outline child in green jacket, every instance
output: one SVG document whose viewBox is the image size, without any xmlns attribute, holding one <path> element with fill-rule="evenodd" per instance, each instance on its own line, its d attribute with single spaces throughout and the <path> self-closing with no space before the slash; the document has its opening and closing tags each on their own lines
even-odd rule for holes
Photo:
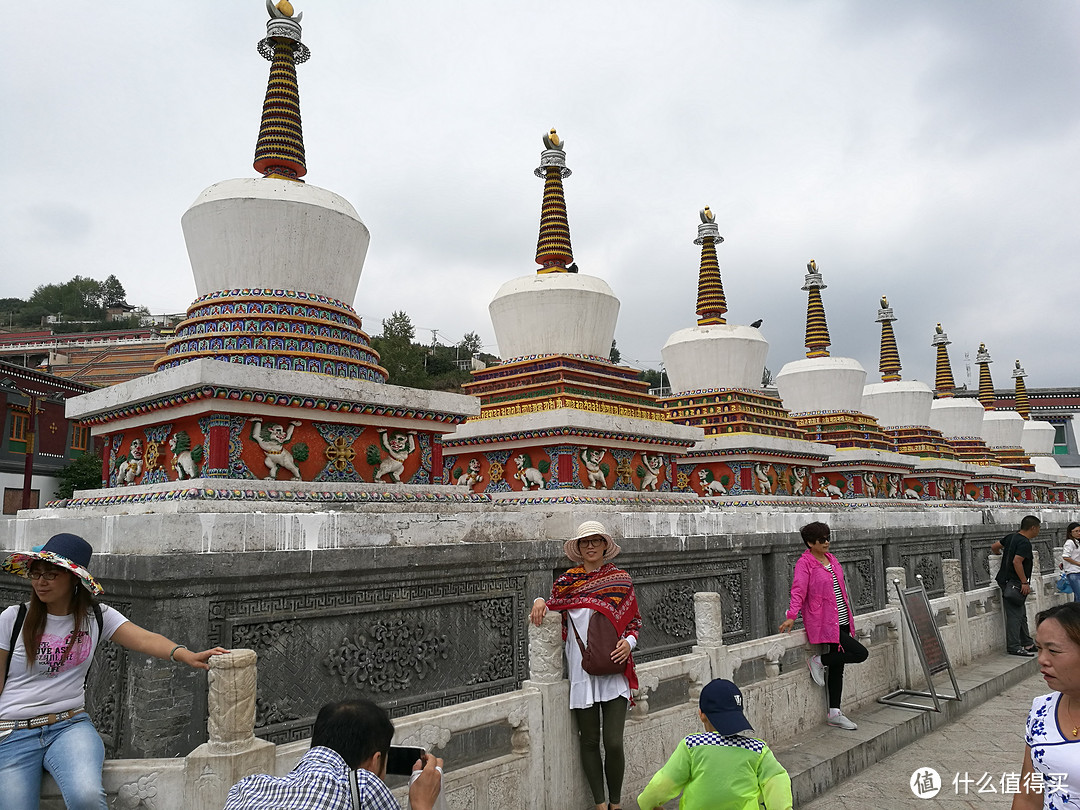
<svg viewBox="0 0 1080 810">
<path fill-rule="evenodd" d="M 790 777 L 763 740 L 739 733 L 752 730 L 742 711 L 743 699 L 739 688 L 729 680 L 715 679 L 703 688 L 699 701 L 699 714 L 706 732 L 689 736 L 682 740 L 669 760 L 655 775 L 638 798 L 640 810 L 660 810 L 663 804 L 681 793 L 680 810 L 759 810 L 763 803 L 766 810 L 792 810 L 793 804 Z"/>
</svg>

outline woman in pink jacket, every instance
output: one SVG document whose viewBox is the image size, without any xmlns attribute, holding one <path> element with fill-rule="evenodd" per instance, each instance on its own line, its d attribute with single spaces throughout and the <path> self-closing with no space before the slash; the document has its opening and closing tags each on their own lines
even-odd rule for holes
<svg viewBox="0 0 1080 810">
<path fill-rule="evenodd" d="M 867 650 L 853 637 L 851 630 L 853 617 L 841 565 L 829 551 L 830 529 L 826 523 L 812 522 L 802 527 L 800 532 L 807 549 L 796 562 L 786 619 L 778 629 L 789 633 L 801 611 L 808 642 L 827 646 L 826 653 L 811 656 L 807 662 L 814 681 L 820 686 L 828 685 L 828 725 L 855 731 L 856 724 L 843 715 L 840 709 L 844 664 L 864 662 L 868 656 Z"/>
</svg>

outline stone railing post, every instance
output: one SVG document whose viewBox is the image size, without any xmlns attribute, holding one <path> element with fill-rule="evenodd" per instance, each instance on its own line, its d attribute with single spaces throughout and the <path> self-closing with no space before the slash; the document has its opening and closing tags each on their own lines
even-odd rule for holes
<svg viewBox="0 0 1080 810">
<path fill-rule="evenodd" d="M 197 747 L 185 758 L 185 806 L 194 810 L 220 810 L 232 785 L 245 776 L 255 773 L 275 773 L 275 745 L 254 737 L 256 687 L 257 679 L 256 664 L 257 654 L 251 649 L 234 649 L 230 653 L 211 657 L 208 692 L 208 742 Z"/>
<path fill-rule="evenodd" d="M 950 659 L 954 666 L 967 665 L 972 659 L 970 629 L 967 619 L 968 613 L 967 600 L 963 582 L 962 563 L 957 559 L 942 559 L 945 595 L 950 599 L 948 621 L 949 627 L 954 627 L 958 643 L 958 649 L 949 649 Z"/>
<path fill-rule="evenodd" d="M 704 653 L 708 656 L 710 672 L 702 674 L 703 680 L 695 686 L 698 691 L 712 679 L 721 678 L 732 679 L 732 666 L 723 642 L 722 605 L 720 595 L 715 592 L 696 592 L 694 596 L 695 624 L 697 643 L 693 648 L 693 652 Z"/>
<path fill-rule="evenodd" d="M 563 645 L 560 612 L 549 610 L 539 628 L 528 622 L 529 666 L 530 678 L 522 683 L 522 690 L 539 692 L 539 704 L 529 717 L 529 756 L 533 759 L 529 769 L 540 777 L 536 784 L 544 786 L 523 797 L 521 807 L 551 810 L 580 806 L 588 794 L 578 761 L 578 743 L 569 704 L 569 682 L 563 675 Z"/>
<path fill-rule="evenodd" d="M 903 589 L 907 587 L 907 580 L 906 569 L 903 567 L 887 567 L 885 576 L 886 600 L 887 605 L 893 607 L 899 607 L 900 602 L 894 581 L 899 581 L 900 588 Z"/>
</svg>

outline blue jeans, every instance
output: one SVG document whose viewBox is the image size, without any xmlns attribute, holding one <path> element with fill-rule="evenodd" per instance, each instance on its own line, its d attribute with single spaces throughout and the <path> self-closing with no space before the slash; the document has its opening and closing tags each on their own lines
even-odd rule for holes
<svg viewBox="0 0 1080 810">
<path fill-rule="evenodd" d="M 1066 576 L 1072 588 L 1073 594 L 1073 602 L 1080 602 L 1080 573 L 1067 573 Z"/>
<path fill-rule="evenodd" d="M 5 810 L 38 810 L 43 769 L 52 774 L 60 789 L 68 810 L 107 810 L 106 798 L 102 785 L 102 770 L 104 759 L 104 745 L 88 715 L 84 714 L 41 728 L 16 730 L 0 740 L 0 795 Z"/>
</svg>

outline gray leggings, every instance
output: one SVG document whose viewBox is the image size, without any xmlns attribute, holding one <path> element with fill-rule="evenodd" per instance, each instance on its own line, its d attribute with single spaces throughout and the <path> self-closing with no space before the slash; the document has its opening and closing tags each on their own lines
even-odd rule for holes
<svg viewBox="0 0 1080 810">
<path fill-rule="evenodd" d="M 589 708 L 571 710 L 577 720 L 580 742 L 580 756 L 583 769 L 596 805 L 605 803 L 604 792 L 605 773 L 609 800 L 613 804 L 621 804 L 621 791 L 623 782 L 625 762 L 623 746 L 623 732 L 628 704 L 627 698 L 619 697 L 608 701 L 594 704 Z M 601 737 L 601 712 L 603 719 L 602 735 L 605 758 L 601 757 L 600 745 Z"/>
</svg>

